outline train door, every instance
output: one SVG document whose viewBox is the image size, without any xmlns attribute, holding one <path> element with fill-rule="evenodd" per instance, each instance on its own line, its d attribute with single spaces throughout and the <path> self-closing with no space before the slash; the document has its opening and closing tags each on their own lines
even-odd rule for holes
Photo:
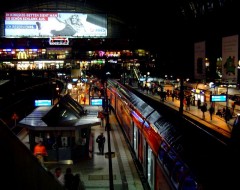
<svg viewBox="0 0 240 190">
<path fill-rule="evenodd" d="M 145 139 L 143 141 L 143 163 L 142 161 L 143 165 L 143 169 L 144 175 L 147 179 L 147 155 L 148 157 L 147 153 L 148 155 L 147 147 L 148 145 Z"/>
<path fill-rule="evenodd" d="M 164 172 L 160 162 L 158 162 L 160 161 L 156 159 L 155 166 L 155 190 L 161 190 L 159 189 L 169 190 L 173 189 L 171 185 L 169 185 L 169 180 L 166 176 Z"/>
<path fill-rule="evenodd" d="M 138 140 L 139 142 L 138 135 L 139 137 L 138 133 L 138 129 L 134 123 L 133 124 L 133 146 L 132 144 L 134 151 L 134 152 L 136 155 L 137 158 L 138 156 Z"/>
<path fill-rule="evenodd" d="M 146 141 L 144 139 L 144 154 L 143 169 L 145 176 L 147 179 L 148 183 L 150 187 L 150 189 L 154 189 L 154 178 L 155 172 L 154 170 L 155 166 L 154 168 L 155 163 L 154 160 L 154 156 L 151 149 L 148 145 Z"/>
<path fill-rule="evenodd" d="M 148 183 L 151 189 L 154 189 L 155 179 L 155 158 L 151 149 L 148 145 L 147 148 L 147 177 Z"/>
</svg>

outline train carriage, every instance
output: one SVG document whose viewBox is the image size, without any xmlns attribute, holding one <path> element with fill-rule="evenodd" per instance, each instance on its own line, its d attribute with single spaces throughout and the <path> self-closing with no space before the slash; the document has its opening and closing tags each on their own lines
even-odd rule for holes
<svg viewBox="0 0 240 190">
<path fill-rule="evenodd" d="M 181 135 L 168 120 L 158 112 L 118 82 L 114 80 L 108 80 L 108 88 L 107 93 L 110 98 L 110 103 L 123 130 L 139 163 L 141 164 L 145 178 L 147 179 L 150 189 L 158 189 L 162 188 L 164 184 L 162 180 L 166 179 L 172 189 L 181 190 L 194 190 L 199 188 L 196 178 L 185 163 L 181 158 L 181 144 L 176 143 L 181 137 Z"/>
</svg>

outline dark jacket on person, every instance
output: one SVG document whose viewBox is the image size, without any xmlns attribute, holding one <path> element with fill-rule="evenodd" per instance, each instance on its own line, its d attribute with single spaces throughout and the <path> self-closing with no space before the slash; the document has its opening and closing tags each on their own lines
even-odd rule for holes
<svg viewBox="0 0 240 190">
<path fill-rule="evenodd" d="M 64 176 L 64 186 L 65 186 L 67 190 L 74 190 L 74 186 L 73 188 L 74 182 L 74 174 L 73 176 L 72 172 L 70 168 L 68 168 L 67 167 L 66 172 Z"/>
</svg>

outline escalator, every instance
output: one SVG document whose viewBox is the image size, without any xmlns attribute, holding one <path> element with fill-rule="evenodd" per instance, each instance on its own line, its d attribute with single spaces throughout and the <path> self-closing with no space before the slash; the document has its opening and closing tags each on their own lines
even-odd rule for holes
<svg viewBox="0 0 240 190">
<path fill-rule="evenodd" d="M 7 189 L 32 190 L 45 190 L 47 189 L 62 190 L 66 189 L 53 177 L 55 176 L 45 168 L 41 166 L 36 157 L 34 157 L 32 153 L 18 138 L 11 130 L 3 120 L 0 120 L 0 142 L 1 154 L 0 159 L 2 167 L 1 171 L 3 172 L 2 179 L 2 184 L 1 182 L 2 187 L 7 187 Z"/>
</svg>

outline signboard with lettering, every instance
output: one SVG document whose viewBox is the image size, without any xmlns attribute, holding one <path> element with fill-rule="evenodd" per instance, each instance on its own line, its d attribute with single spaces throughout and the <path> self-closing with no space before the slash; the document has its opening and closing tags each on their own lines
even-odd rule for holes
<svg viewBox="0 0 240 190">
<path fill-rule="evenodd" d="M 35 106 L 51 106 L 52 105 L 52 101 L 50 100 L 35 100 Z"/>
<path fill-rule="evenodd" d="M 95 37 L 107 37 L 107 14 L 96 14 L 76 13 L 42 12 L 6 12 L 5 15 L 5 24 L 4 24 L 6 37 L 35 37 L 46 38 L 59 36 L 72 37 L 84 37 L 88 38 Z M 59 43 L 58 41 L 53 43 Z"/>
<path fill-rule="evenodd" d="M 101 98 L 91 98 L 90 100 L 90 104 L 94 106 L 102 106 L 103 104 L 103 99 Z"/>
<path fill-rule="evenodd" d="M 227 101 L 227 97 L 224 93 L 223 95 L 211 95 L 210 98 L 210 102 L 226 102 Z"/>
<path fill-rule="evenodd" d="M 69 45 L 69 39 L 67 37 L 63 37 L 59 36 L 60 37 L 50 37 L 49 40 L 49 44 L 52 45 Z"/>
</svg>

